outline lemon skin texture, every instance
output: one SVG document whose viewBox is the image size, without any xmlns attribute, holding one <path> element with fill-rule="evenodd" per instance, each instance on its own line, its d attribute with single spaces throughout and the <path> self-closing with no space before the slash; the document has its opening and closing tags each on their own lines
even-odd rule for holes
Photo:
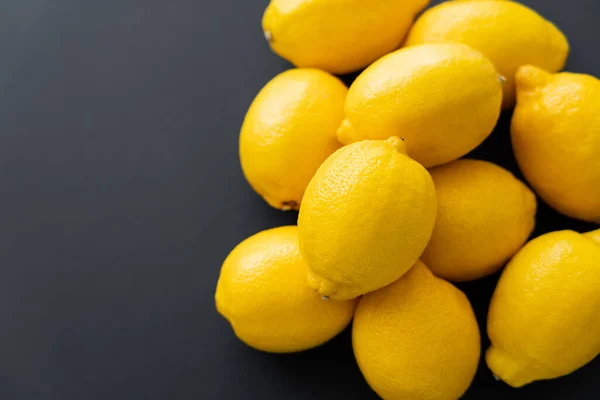
<svg viewBox="0 0 600 400">
<path fill-rule="evenodd" d="M 336 138 L 336 131 L 344 116 L 343 110 L 347 87 L 337 78 L 325 72 L 313 69 L 293 69 L 282 73 L 269 82 L 259 93 L 248 110 L 241 131 L 239 142 L 239 148 L 241 164 L 245 177 L 255 191 L 265 199 L 272 207 L 283 210 L 298 209 L 306 186 L 322 162 L 341 146 Z"/>
<path fill-rule="evenodd" d="M 422 253 L 431 235 L 435 219 L 436 209 L 435 188 L 427 170 L 404 154 L 404 144 L 399 138 L 393 137 L 386 140 L 374 141 L 364 141 L 343 147 L 327 159 L 319 169 L 308 186 L 298 219 L 301 251 L 309 267 L 308 282 L 320 295 L 336 299 L 349 299 L 377 289 L 389 284 L 404 274 L 415 262 Z"/>
<path fill-rule="evenodd" d="M 338 132 L 338 139 L 345 144 L 367 139 L 384 139 L 391 136 L 398 136 L 405 139 L 409 156 L 425 166 L 429 167 L 453 161 L 476 147 L 490 134 L 498 120 L 502 98 L 502 80 L 489 60 L 479 52 L 463 44 L 428 44 L 401 49 L 384 57 L 364 71 L 351 86 L 345 104 L 346 117 Z"/>
<path fill-rule="evenodd" d="M 354 353 L 360 369 L 369 385 L 383 400 L 456 400 L 466 391 L 474 377 L 480 357 L 480 336 L 478 326 L 470 304 L 466 296 L 451 284 L 433 275 L 422 262 L 417 262 L 413 268 L 397 281 L 386 287 L 366 295 L 361 299 L 357 308 L 352 331 Z"/>
<path fill-rule="evenodd" d="M 517 90 L 517 103 L 511 125 L 511 135 L 514 152 L 521 170 L 527 180 L 541 198 L 552 207 L 565 215 L 590 222 L 600 223 L 600 114 L 598 106 L 600 102 L 600 80 L 589 75 L 569 73 L 550 74 L 534 66 L 524 66 L 516 74 Z"/>
<path fill-rule="evenodd" d="M 536 203 L 535 194 L 508 171 L 490 162 L 467 159 L 461 159 L 429 170 L 436 188 L 438 212 L 432 236 L 421 258 L 433 273 L 445 279 L 458 282 L 474 280 L 496 272 L 522 247 L 531 233 L 535 225 Z"/>
<path fill-rule="evenodd" d="M 262 22 L 264 34 L 273 51 L 296 66 L 317 68 L 336 74 L 344 74 L 364 68 L 384 55 L 398 48 L 410 27 L 416 14 L 428 4 L 430 0 L 376 0 L 272 0 L 265 11 Z"/>
<path fill-rule="evenodd" d="M 517 2 L 498 0 L 464 0 L 445 2 L 428 10 L 419 17 L 411 29 L 405 44 L 409 46 L 427 43 L 454 42 L 464 43 L 481 52 L 493 62 L 497 70 L 506 80 L 504 87 L 503 108 L 512 108 L 515 103 L 515 91 L 514 76 L 518 68 L 523 65 L 534 65 L 552 72 L 557 72 L 563 68 L 569 53 L 569 45 L 565 36 L 558 28 L 531 9 Z"/>
<path fill-rule="evenodd" d="M 296 226 L 286 226 L 260 232 L 239 244 L 229 255 L 223 264 L 217 286 L 215 298 L 218 312 L 228 320 L 238 338 L 253 348 L 267 352 L 282 353 L 302 351 L 319 345 L 334 337 L 346 327 L 351 320 L 356 305 L 356 301 L 325 301 L 306 285 L 307 266 L 300 253 L 298 243 L 298 231 Z"/>
<path fill-rule="evenodd" d="M 600 230 L 583 235 L 572 231 L 562 231 L 545 234 L 531 241 L 518 252 L 504 270 L 491 301 L 488 317 L 488 334 L 492 344 L 486 354 L 487 364 L 495 375 L 513 387 L 520 387 L 533 381 L 556 378 L 570 373 L 589 362 L 600 353 L 600 320 L 598 313 L 600 306 Z"/>
</svg>

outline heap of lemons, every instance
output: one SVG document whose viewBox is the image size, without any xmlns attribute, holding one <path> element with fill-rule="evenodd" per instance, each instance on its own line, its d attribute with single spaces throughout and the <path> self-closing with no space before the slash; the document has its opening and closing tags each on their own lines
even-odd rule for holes
<svg viewBox="0 0 600 400">
<path fill-rule="evenodd" d="M 272 0 L 264 15 L 263 30 L 271 49 L 297 66 L 277 76 L 262 89 L 246 114 L 239 141 L 242 170 L 251 186 L 270 206 L 283 210 L 299 210 L 298 225 L 262 231 L 240 243 L 224 261 L 216 290 L 216 305 L 240 340 L 257 349 L 274 353 L 302 351 L 325 343 L 352 322 L 353 348 L 357 363 L 370 387 L 384 399 L 454 400 L 462 396 L 471 383 L 483 354 L 493 375 L 514 387 L 566 375 L 583 366 L 600 353 L 600 228 L 584 234 L 571 231 L 550 232 L 527 242 L 535 227 L 536 195 L 560 213 L 592 223 L 600 223 L 600 80 L 588 75 L 560 72 L 567 58 L 570 44 L 558 28 L 530 8 L 509 0 L 449 0 L 414 17 L 427 6 L 428 0 Z M 515 157 L 530 188 L 502 167 L 485 161 L 461 158 L 486 140 L 496 124 L 502 109 L 514 107 L 511 134 Z M 494 273 L 504 268 L 489 307 L 487 331 L 492 346 L 481 352 L 479 328 L 467 296 L 449 282 L 472 281 Z M 349 88 L 333 75 L 366 68 Z"/>
</svg>

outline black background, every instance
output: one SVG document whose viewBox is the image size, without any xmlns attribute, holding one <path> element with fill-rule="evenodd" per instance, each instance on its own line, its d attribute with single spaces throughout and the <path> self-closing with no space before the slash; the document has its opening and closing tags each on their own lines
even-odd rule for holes
<svg viewBox="0 0 600 400">
<path fill-rule="evenodd" d="M 248 348 L 236 339 L 227 323 L 214 311 L 214 291 L 221 263 L 235 244 L 259 230 L 295 222 L 296 214 L 271 210 L 246 184 L 239 168 L 237 140 L 244 113 L 259 88 L 289 64 L 271 53 L 261 34 L 260 19 L 268 0 L 163 0 L 117 1 L 2 0 L 0 8 L 0 399 L 307 399 L 377 399 L 362 379 L 353 359 L 348 331 L 319 349 L 293 355 L 267 355 Z M 573 49 L 566 69 L 600 75 L 600 3 L 595 0 L 523 0 L 562 28 L 570 40 Z M 527 399 L 535 395 L 555 399 L 590 399 L 600 397 L 600 359 L 567 377 L 515 390 L 495 381 L 483 362 L 466 399 Z M 507 112 L 495 132 L 472 156 L 498 162 L 518 174 L 510 149 Z M 487 307 L 497 276 L 461 286 L 471 299 L 483 330 Z M 593 226 L 567 219 L 541 205 L 535 234 L 558 229 L 592 230 Z M 489 344 L 482 330 L 484 349 Z"/>
</svg>

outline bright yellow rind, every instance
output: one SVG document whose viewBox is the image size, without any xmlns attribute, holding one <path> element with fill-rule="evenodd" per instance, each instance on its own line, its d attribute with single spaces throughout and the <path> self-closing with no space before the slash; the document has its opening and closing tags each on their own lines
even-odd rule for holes
<svg viewBox="0 0 600 400">
<path fill-rule="evenodd" d="M 430 167 L 452 161 L 464 155 L 479 145 L 492 131 L 499 116 L 502 97 L 502 80 L 489 60 L 480 53 L 463 44 L 430 44 L 402 49 L 384 57 L 365 70 L 350 87 L 345 105 L 345 119 L 337 133 L 340 142 L 347 144 L 367 139 L 383 139 L 393 136 L 403 137 L 406 143 L 408 155 L 426 167 Z"/>
<path fill-rule="evenodd" d="M 344 74 L 361 69 L 399 47 L 415 16 L 419 12 L 428 4 L 430 0 L 378 0 L 374 2 L 370 0 L 272 0 L 265 11 L 262 22 L 264 34 L 274 52 L 299 67 L 317 68 L 336 74 Z"/>
<path fill-rule="evenodd" d="M 512 143 L 516 158 L 523 174 L 539 196 L 548 204 L 565 215 L 586 221 L 600 223 L 600 115 L 597 108 L 600 103 L 600 80 L 590 75 L 569 73 L 551 74 L 533 66 L 524 66 L 516 73 L 517 95 L 517 104 L 513 116 L 511 128 Z"/>
<path fill-rule="evenodd" d="M 298 230 L 296 226 L 286 226 L 261 232 L 243 241 L 229 254 L 222 267 L 215 296 L 217 309 L 230 323 L 237 337 L 250 346 L 263 351 L 279 353 L 302 351 L 319 345 L 331 339 L 345 328 L 352 318 L 356 301 L 326 301 L 306 285 L 307 266 L 300 253 L 298 243 Z"/>
<path fill-rule="evenodd" d="M 409 46 L 427 43 L 458 42 L 466 44 L 481 52 L 491 60 L 500 74 L 505 78 L 503 108 L 509 108 L 515 105 L 515 91 L 514 76 L 518 68 L 523 65 L 534 65 L 552 72 L 562 70 L 569 52 L 569 45 L 565 36 L 558 28 L 531 9 L 517 2 L 498 0 L 463 0 L 461 1 L 447 1 L 428 10 L 419 17 L 411 29 L 405 44 Z"/>
<path fill-rule="evenodd" d="M 492 299 L 488 316 L 488 334 L 492 344 L 486 355 L 487 364 L 495 375 L 513 387 L 520 387 L 533 381 L 556 378 L 570 373 L 586 364 L 600 353 L 600 319 L 598 315 L 600 304 L 600 243 L 597 241 L 600 234 L 599 230 L 584 235 L 571 231 L 562 231 L 545 234 L 531 241 L 518 252 L 504 270 Z"/>
<path fill-rule="evenodd" d="M 502 267 L 524 244 L 534 228 L 536 208 L 536 200 L 534 194 L 508 171 L 487 161 L 460 159 L 430 170 L 436 189 L 438 209 L 436 221 L 432 236 L 421 258 L 436 275 L 452 281 L 466 281 L 478 279 L 495 272 Z"/>
<path fill-rule="evenodd" d="M 320 295 L 336 299 L 348 299 L 375 290 L 396 280 L 411 267 L 421 254 L 430 237 L 436 214 L 435 190 L 429 173 L 420 165 L 406 156 L 404 144 L 400 138 L 393 137 L 382 141 L 364 141 L 344 147 L 337 151 L 324 162 L 308 185 L 299 215 L 300 247 L 309 267 L 308 282 Z"/>
<path fill-rule="evenodd" d="M 476 372 L 480 355 L 480 339 L 478 325 L 467 297 L 458 289 L 432 274 L 423 263 L 417 262 L 413 268 L 397 281 L 388 286 L 364 296 L 359 302 L 353 324 L 353 350 L 360 369 L 369 385 L 385 400 L 457 400 L 467 390 Z"/>
<path fill-rule="evenodd" d="M 325 72 L 313 69 L 292 69 L 278 75 L 265 86 L 256 97 L 247 113 L 241 131 L 239 144 L 241 165 L 246 178 L 255 191 L 260 195 L 274 208 L 286 210 L 299 208 L 306 186 L 322 162 L 341 146 L 336 138 L 336 131 L 344 116 L 343 106 L 347 92 L 346 86 L 337 78 Z"/>
</svg>

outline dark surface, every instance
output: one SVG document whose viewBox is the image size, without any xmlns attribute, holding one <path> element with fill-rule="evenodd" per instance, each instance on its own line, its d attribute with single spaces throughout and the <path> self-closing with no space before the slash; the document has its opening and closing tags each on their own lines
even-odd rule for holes
<svg viewBox="0 0 600 400">
<path fill-rule="evenodd" d="M 238 242 L 261 229 L 295 223 L 296 214 L 273 211 L 248 187 L 240 171 L 237 152 L 238 131 L 247 107 L 262 85 L 289 65 L 270 52 L 260 30 L 260 17 L 268 0 L 176 0 L 114 1 L 2 0 L 0 8 L 0 399 L 121 400 L 148 399 L 377 399 L 362 379 L 353 359 L 348 331 L 321 348 L 300 354 L 278 356 L 263 354 L 244 346 L 214 309 L 214 290 L 222 260 Z M 573 44 L 567 69 L 600 75 L 600 3 L 595 0 L 523 0 L 560 26 Z M 494 380 L 483 362 L 466 399 L 529 399 L 533 396 L 556 399 L 597 399 L 600 395 L 600 359 L 567 377 L 514 390 Z M 516 172 L 508 135 L 509 114 L 504 116 L 496 132 L 473 155 L 496 162 Z M 463 286 L 472 301 L 482 328 L 496 276 Z M 564 218 L 542 205 L 535 234 L 565 228 L 588 231 L 592 226 Z M 483 329 L 483 346 L 489 344 Z"/>
</svg>

